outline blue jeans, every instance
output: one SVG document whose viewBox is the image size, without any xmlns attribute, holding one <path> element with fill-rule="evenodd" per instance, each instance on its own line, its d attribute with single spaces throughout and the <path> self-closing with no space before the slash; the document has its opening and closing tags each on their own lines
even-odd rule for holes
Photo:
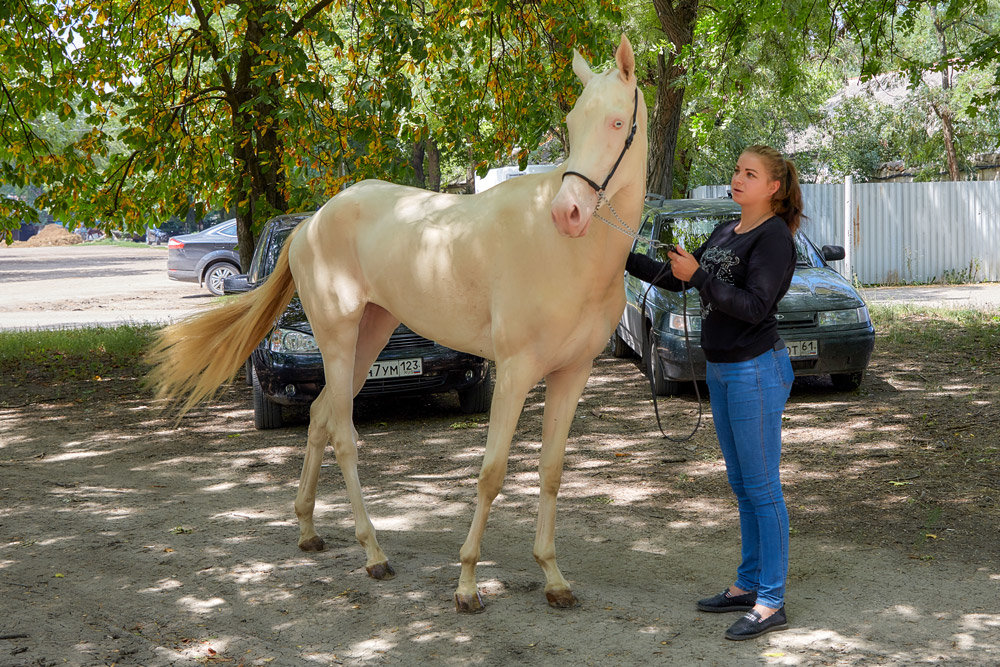
<svg viewBox="0 0 1000 667">
<path fill-rule="evenodd" d="M 788 564 L 789 523 L 780 480 L 781 427 L 782 415 L 794 377 L 787 349 L 770 350 L 755 358 L 744 362 L 707 364 L 707 380 L 714 423 L 726 465 L 728 480 L 738 500 L 741 536 L 741 562 L 737 571 L 736 586 L 744 590 L 757 591 L 757 603 L 772 608 L 783 607 Z"/>
</svg>

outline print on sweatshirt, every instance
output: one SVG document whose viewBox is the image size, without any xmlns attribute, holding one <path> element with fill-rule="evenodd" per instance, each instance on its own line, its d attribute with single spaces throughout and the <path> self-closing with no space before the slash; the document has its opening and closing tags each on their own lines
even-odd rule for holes
<svg viewBox="0 0 1000 667">
<path fill-rule="evenodd" d="M 701 257 L 701 267 L 709 274 L 719 280 L 731 285 L 735 284 L 733 270 L 740 262 L 740 258 L 730 249 L 717 246 L 711 246 L 705 250 Z M 706 318 L 712 313 L 712 305 L 707 299 L 703 299 L 702 318 Z"/>
</svg>

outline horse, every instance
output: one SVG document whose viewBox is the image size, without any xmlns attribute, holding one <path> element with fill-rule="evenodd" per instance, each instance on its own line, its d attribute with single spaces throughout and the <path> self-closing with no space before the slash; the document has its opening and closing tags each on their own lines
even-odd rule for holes
<svg viewBox="0 0 1000 667">
<path fill-rule="evenodd" d="M 569 428 L 595 359 L 606 345 L 624 309 L 624 266 L 645 200 L 647 110 L 637 83 L 633 48 L 624 34 L 615 52 L 615 66 L 596 74 L 575 49 L 572 66 L 584 89 L 566 119 L 570 150 L 565 162 L 550 172 L 521 176 L 474 195 L 441 194 L 375 180 L 360 181 L 336 194 L 294 230 L 267 281 L 255 290 L 162 330 L 147 356 L 152 364 L 148 378 L 158 397 L 180 403 L 180 416 L 232 378 L 297 291 L 322 356 L 326 385 L 310 407 L 306 452 L 294 508 L 300 525 L 299 547 L 308 552 L 325 548 L 312 522 L 318 477 L 326 444 L 332 443 L 353 510 L 356 536 L 366 553 L 366 572 L 377 580 L 396 575 L 380 545 L 365 507 L 357 469 L 357 434 L 352 419 L 352 403 L 374 361 L 400 321 L 425 338 L 495 361 L 495 386 L 473 520 L 460 552 L 461 570 L 454 598 L 458 612 L 483 611 L 475 574 L 489 512 L 505 476 L 512 437 L 529 391 L 541 380 L 545 382 L 538 513 L 533 555 L 544 573 L 546 601 L 555 608 L 573 607 L 578 602 L 557 564 L 554 543 L 556 503 Z M 609 225 L 591 224 L 599 216 Z M 618 225 L 599 214 L 616 216 Z"/>
</svg>

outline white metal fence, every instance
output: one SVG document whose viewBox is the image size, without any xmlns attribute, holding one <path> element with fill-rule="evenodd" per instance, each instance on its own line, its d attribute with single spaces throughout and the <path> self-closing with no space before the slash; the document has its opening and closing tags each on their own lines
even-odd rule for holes
<svg viewBox="0 0 1000 667">
<path fill-rule="evenodd" d="M 809 218 L 801 227 L 817 245 L 832 244 L 844 246 L 848 253 L 847 261 L 835 263 L 843 273 L 853 273 L 863 284 L 1000 281 L 1000 181 L 851 184 L 849 178 L 846 184 L 802 184 L 805 213 Z M 726 197 L 730 186 L 703 186 L 694 190 L 692 198 Z M 850 195 L 851 225 L 845 225 L 845 198 Z"/>
</svg>

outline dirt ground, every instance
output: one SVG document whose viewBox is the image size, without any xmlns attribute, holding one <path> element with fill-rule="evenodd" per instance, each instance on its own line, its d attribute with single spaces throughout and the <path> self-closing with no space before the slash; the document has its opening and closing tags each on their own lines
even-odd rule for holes
<svg viewBox="0 0 1000 667">
<path fill-rule="evenodd" d="M 471 520 L 487 419 L 460 415 L 455 396 L 403 401 L 359 401 L 354 419 L 362 440 L 359 471 L 371 515 L 397 576 L 381 583 L 366 576 L 339 470 L 329 452 L 317 506 L 317 525 L 329 548 L 320 554 L 299 552 L 293 504 L 305 439 L 305 423 L 269 433 L 253 430 L 250 390 L 239 382 L 176 425 L 137 387 L 138 369 L 124 368 L 115 376 L 52 384 L 34 376 L 0 378 L 0 665 L 328 665 L 410 664 L 539 665 L 737 664 L 824 665 L 1000 664 L 1000 475 L 997 400 L 998 354 L 977 348 L 976 334 L 918 318 L 913 325 L 941 336 L 935 351 L 916 353 L 906 340 L 880 334 L 868 376 L 858 392 L 838 394 L 826 380 L 797 381 L 785 416 L 783 473 L 792 529 L 787 608 L 791 629 L 746 642 L 727 642 L 721 635 L 736 616 L 698 613 L 693 600 L 720 591 L 732 578 L 738 555 L 737 519 L 707 406 L 703 426 L 688 444 L 665 442 L 657 430 L 646 383 L 633 361 L 601 356 L 577 412 L 566 459 L 556 532 L 560 564 L 582 604 L 560 611 L 545 605 L 542 574 L 532 558 L 543 388 L 530 395 L 513 444 L 508 474 L 485 535 L 479 581 L 488 610 L 476 616 L 456 615 L 451 598 L 458 578 L 458 552 Z M 697 419 L 698 403 L 693 394 L 659 402 L 665 425 L 674 433 L 688 432 Z"/>
<path fill-rule="evenodd" d="M 119 324 L 133 322 L 167 322 L 193 313 L 212 304 L 215 297 L 204 287 L 194 283 L 174 281 L 167 278 L 167 251 L 165 246 L 153 247 L 136 246 L 128 247 L 85 244 L 48 247 L 8 247 L 0 241 L 0 329 Z"/>
</svg>

